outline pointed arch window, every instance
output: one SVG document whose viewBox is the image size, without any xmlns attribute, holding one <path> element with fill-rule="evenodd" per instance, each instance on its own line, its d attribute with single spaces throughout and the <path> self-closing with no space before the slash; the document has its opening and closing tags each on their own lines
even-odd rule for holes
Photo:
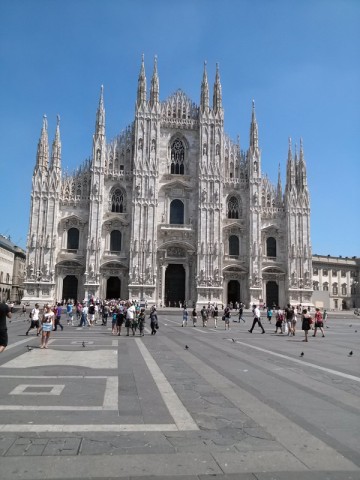
<svg viewBox="0 0 360 480">
<path fill-rule="evenodd" d="M 184 175 L 184 166 L 185 154 L 185 150 L 183 142 L 179 139 L 175 139 L 171 146 L 171 174 L 177 174 Z"/>
<path fill-rule="evenodd" d="M 120 252 L 121 250 L 122 236 L 120 231 L 118 230 L 113 230 L 110 235 L 110 251 L 115 252 Z"/>
<path fill-rule="evenodd" d="M 267 255 L 269 257 L 275 257 L 277 256 L 276 239 L 273 237 L 268 237 L 266 241 Z"/>
<path fill-rule="evenodd" d="M 229 255 L 232 256 L 239 256 L 239 240 L 238 236 L 234 235 L 231 235 L 229 238 Z"/>
<path fill-rule="evenodd" d="M 181 225 L 179 224 L 184 224 L 184 205 L 182 201 L 177 199 L 176 199 L 171 202 L 170 207 L 170 224 L 176 224 Z"/>
<path fill-rule="evenodd" d="M 228 201 L 227 208 L 227 216 L 228 218 L 237 219 L 241 216 L 241 208 L 238 199 L 235 197 L 230 197 Z"/>
<path fill-rule="evenodd" d="M 117 213 L 123 213 L 125 210 L 124 201 L 124 197 L 123 193 L 120 189 L 116 189 L 112 194 L 111 199 L 111 211 Z"/>
<path fill-rule="evenodd" d="M 79 230 L 76 228 L 71 228 L 68 230 L 67 241 L 67 249 L 70 250 L 78 250 L 79 246 Z"/>
</svg>

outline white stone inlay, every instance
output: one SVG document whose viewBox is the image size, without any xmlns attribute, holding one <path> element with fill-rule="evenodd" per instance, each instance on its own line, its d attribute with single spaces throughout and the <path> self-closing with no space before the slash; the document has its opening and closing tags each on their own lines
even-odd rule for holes
<svg viewBox="0 0 360 480">
<path fill-rule="evenodd" d="M 43 395 L 41 396 L 48 395 L 60 395 L 65 387 L 65 385 L 53 384 L 46 384 L 48 385 L 40 384 L 20 384 L 11 391 L 8 395 L 29 395 L 36 396 Z M 30 388 L 33 389 L 39 389 L 36 391 L 25 391 Z M 46 391 L 46 388 L 51 390 Z"/>
</svg>

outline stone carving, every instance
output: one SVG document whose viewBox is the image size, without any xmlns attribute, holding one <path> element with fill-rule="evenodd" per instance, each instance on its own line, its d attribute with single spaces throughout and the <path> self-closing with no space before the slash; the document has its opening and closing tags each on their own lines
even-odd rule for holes
<svg viewBox="0 0 360 480">
<path fill-rule="evenodd" d="M 170 257 L 185 257 L 186 255 L 185 250 L 179 247 L 169 247 L 167 251 L 167 256 Z"/>
</svg>

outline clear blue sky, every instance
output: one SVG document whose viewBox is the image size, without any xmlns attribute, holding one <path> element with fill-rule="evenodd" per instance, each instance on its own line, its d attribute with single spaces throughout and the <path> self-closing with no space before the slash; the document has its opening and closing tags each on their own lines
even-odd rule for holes
<svg viewBox="0 0 360 480">
<path fill-rule="evenodd" d="M 57 113 L 61 116 L 62 164 L 71 171 L 90 156 L 100 85 L 104 85 L 107 140 L 111 139 L 133 120 L 137 83 L 141 54 L 145 54 L 147 80 L 151 78 L 154 54 L 158 55 L 161 100 L 165 99 L 179 87 L 195 101 L 199 102 L 203 63 L 207 59 L 209 80 L 212 88 L 216 61 L 220 65 L 226 132 L 234 139 L 239 135 L 242 149 L 248 148 L 252 98 L 256 103 L 263 171 L 276 183 L 279 162 L 284 186 L 286 161 L 289 135 L 297 143 L 303 138 L 311 198 L 313 253 L 360 257 L 360 92 L 360 2 L 356 0 L 58 0 L 0 0 L 0 163 L 1 181 L 0 198 L 1 214 L 0 233 L 8 235 L 20 246 L 25 246 L 28 229 L 32 175 L 43 114 L 48 115 L 50 144 L 54 137 Z"/>
</svg>

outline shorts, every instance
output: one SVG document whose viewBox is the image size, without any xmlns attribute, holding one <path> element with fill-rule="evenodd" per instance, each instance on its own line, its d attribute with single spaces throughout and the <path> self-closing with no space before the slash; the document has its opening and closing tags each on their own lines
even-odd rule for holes
<svg viewBox="0 0 360 480">
<path fill-rule="evenodd" d="M 319 321 L 315 323 L 315 328 L 323 328 L 324 324 L 323 326 L 323 321 Z"/>
<path fill-rule="evenodd" d="M 0 330 L 0 346 L 6 347 L 8 344 L 8 337 L 7 330 Z"/>
<path fill-rule="evenodd" d="M 44 323 L 43 322 L 42 327 L 43 332 L 51 332 L 53 328 L 52 323 Z"/>
<path fill-rule="evenodd" d="M 39 320 L 31 320 L 31 324 L 30 327 L 31 329 L 36 328 L 40 328 L 40 325 Z"/>
<path fill-rule="evenodd" d="M 124 322 L 124 318 L 123 317 L 121 318 L 118 317 L 116 321 L 117 326 L 122 326 Z"/>
</svg>

